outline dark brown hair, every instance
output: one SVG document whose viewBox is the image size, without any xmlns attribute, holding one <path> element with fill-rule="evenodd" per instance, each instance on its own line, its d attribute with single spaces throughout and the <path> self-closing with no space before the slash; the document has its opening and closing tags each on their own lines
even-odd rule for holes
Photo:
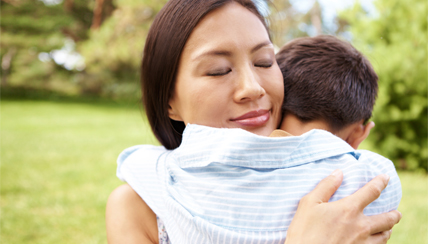
<svg viewBox="0 0 428 244">
<path fill-rule="evenodd" d="M 168 149 L 174 149 L 180 145 L 183 131 L 185 127 L 183 122 L 171 120 L 168 114 L 168 103 L 173 93 L 181 53 L 191 33 L 200 20 L 209 12 L 231 2 L 237 2 L 256 15 L 262 22 L 266 26 L 264 19 L 258 11 L 254 3 L 250 0 L 169 0 L 157 15 L 148 33 L 144 49 L 141 71 L 142 97 L 143 103 L 152 131 L 163 146 Z"/>
<path fill-rule="evenodd" d="M 321 35 L 322 36 L 299 38 L 288 43 L 277 53 L 276 57 L 284 78 L 284 89 L 285 93 L 283 107 L 283 114 L 292 113 L 304 122 L 316 120 L 322 120 L 328 123 L 331 129 L 335 132 L 351 124 L 362 120 L 367 121 L 371 116 L 378 89 L 377 76 L 368 60 L 350 44 L 333 36 Z"/>
</svg>

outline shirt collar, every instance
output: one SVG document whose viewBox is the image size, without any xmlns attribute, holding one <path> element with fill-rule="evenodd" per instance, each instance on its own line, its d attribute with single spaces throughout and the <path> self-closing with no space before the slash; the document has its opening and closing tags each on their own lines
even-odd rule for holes
<svg viewBox="0 0 428 244">
<path fill-rule="evenodd" d="M 262 169 L 281 168 L 292 167 L 308 163 L 327 158 L 349 153 L 358 159 L 359 155 L 352 147 L 340 138 L 324 130 L 312 130 L 300 136 L 278 137 L 269 137 L 259 136 L 241 129 L 214 128 L 200 125 L 188 124 L 184 130 L 181 145 L 172 154 L 172 155 L 181 168 L 199 167 L 203 167 L 213 163 L 218 163 L 232 166 L 258 168 Z"/>
</svg>

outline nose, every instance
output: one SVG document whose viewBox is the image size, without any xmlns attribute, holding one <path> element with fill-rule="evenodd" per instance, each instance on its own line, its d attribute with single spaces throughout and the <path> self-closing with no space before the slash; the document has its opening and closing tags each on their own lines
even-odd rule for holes
<svg viewBox="0 0 428 244">
<path fill-rule="evenodd" d="M 265 89 L 261 86 L 260 79 L 253 69 L 249 68 L 244 70 L 240 72 L 239 77 L 237 77 L 237 88 L 234 95 L 234 101 L 239 103 L 256 100 L 264 96 L 266 93 Z"/>
</svg>

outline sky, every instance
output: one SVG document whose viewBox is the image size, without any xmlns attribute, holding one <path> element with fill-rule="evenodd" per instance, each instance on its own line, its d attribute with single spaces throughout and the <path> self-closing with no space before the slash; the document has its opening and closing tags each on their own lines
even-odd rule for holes
<svg viewBox="0 0 428 244">
<path fill-rule="evenodd" d="M 328 15 L 334 15 L 335 12 L 351 7 L 355 2 L 358 2 L 355 0 L 318 0 L 318 1 L 323 9 Z M 290 0 L 290 1 L 296 9 L 303 12 L 307 12 L 310 9 L 314 2 L 314 0 Z M 362 5 L 369 13 L 373 13 L 375 12 L 375 8 L 373 4 L 373 0 L 358 0 Z"/>
<path fill-rule="evenodd" d="M 333 25 L 335 17 L 339 11 L 352 7 L 355 4 L 356 0 L 318 0 L 319 3 L 322 9 L 323 23 L 328 26 Z M 309 11 L 313 4 L 315 0 L 290 0 L 290 2 L 296 10 L 301 12 L 305 12 Z M 377 12 L 373 4 L 373 0 L 358 0 L 366 11 L 370 14 L 374 15 Z"/>
</svg>

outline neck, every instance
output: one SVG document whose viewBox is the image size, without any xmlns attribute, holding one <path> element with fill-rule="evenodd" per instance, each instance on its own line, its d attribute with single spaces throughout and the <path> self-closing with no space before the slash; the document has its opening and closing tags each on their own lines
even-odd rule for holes
<svg viewBox="0 0 428 244">
<path fill-rule="evenodd" d="M 332 132 L 329 126 L 326 122 L 320 120 L 316 120 L 307 122 L 304 122 L 297 118 L 295 115 L 291 114 L 286 114 L 288 115 L 285 115 L 281 124 L 280 129 L 284 130 L 294 135 L 301 135 L 313 129 L 320 129 Z"/>
<path fill-rule="evenodd" d="M 308 122 L 304 122 L 299 119 L 295 116 L 291 114 L 285 115 L 281 124 L 280 129 L 297 136 L 305 133 L 313 129 L 320 129 L 328 131 L 332 133 L 336 136 L 342 139 L 354 148 L 357 149 L 359 145 L 369 134 L 370 130 L 374 127 L 374 123 L 372 121 L 367 125 L 363 125 L 363 120 L 344 127 L 345 128 L 333 132 L 330 127 L 326 122 L 319 120 L 312 121 Z"/>
</svg>

